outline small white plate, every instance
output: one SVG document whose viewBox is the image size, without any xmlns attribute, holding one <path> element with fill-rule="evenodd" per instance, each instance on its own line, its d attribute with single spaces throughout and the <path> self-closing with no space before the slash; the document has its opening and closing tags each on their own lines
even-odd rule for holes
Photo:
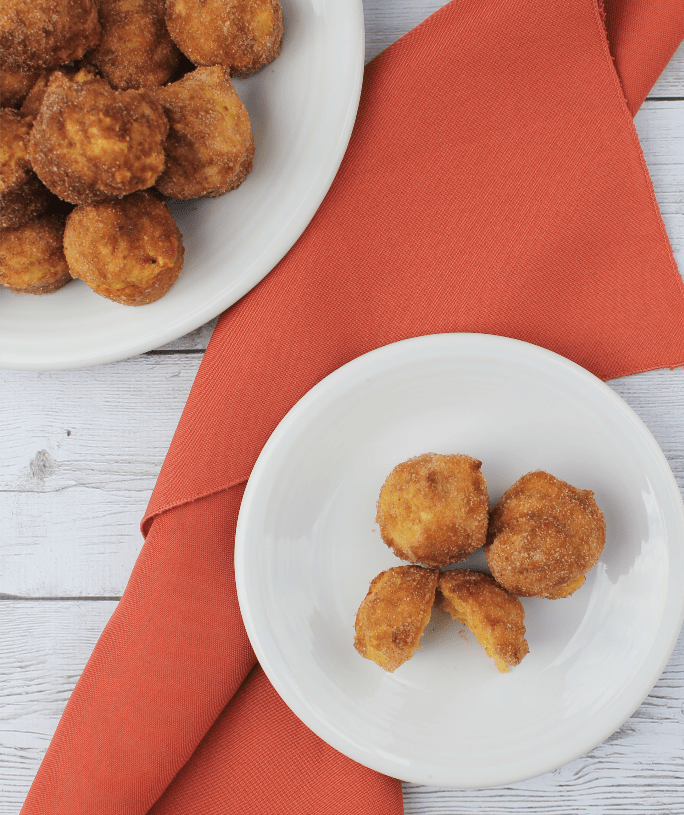
<svg viewBox="0 0 684 815">
<path fill-rule="evenodd" d="M 165 296 L 150 305 L 135 308 L 118 305 L 94 294 L 82 281 L 74 281 L 50 296 L 16 295 L 0 287 L 0 368 L 41 370 L 79 367 L 119 360 L 156 348 L 206 323 L 253 288 L 283 257 L 306 227 L 330 186 L 344 154 L 353 127 L 363 78 L 364 36 L 362 0 L 283 0 L 285 34 L 281 56 L 259 73 L 245 80 L 235 80 L 236 88 L 250 115 L 256 146 L 254 169 L 239 189 L 217 199 L 199 199 L 171 206 L 186 243 L 185 265 L 177 282 Z"/>
<path fill-rule="evenodd" d="M 550 771 L 589 751 L 621 726 L 653 687 L 670 656 L 684 617 L 684 514 L 680 494 L 664 456 L 645 425 L 609 387 L 582 368 L 546 350 L 514 340 L 484 335 L 453 334 L 422 337 L 381 348 L 344 366 L 317 385 L 284 418 L 263 449 L 246 488 L 236 533 L 236 574 L 240 605 L 250 640 L 269 679 L 294 713 L 326 742 L 358 762 L 400 779 L 441 787 L 478 788 L 512 783 Z M 481 459 L 492 503 L 523 473 L 541 468 L 579 487 L 593 490 L 607 522 L 607 543 L 601 559 L 581 589 L 565 600 L 523 599 L 530 654 L 507 674 L 500 674 L 475 639 L 443 612 L 434 611 L 415 657 L 390 675 L 353 650 L 354 616 L 373 576 L 400 562 L 382 542 L 374 520 L 379 488 L 394 465 L 423 452 L 464 453 Z M 485 566 L 481 550 L 469 559 L 469 565 Z"/>
</svg>

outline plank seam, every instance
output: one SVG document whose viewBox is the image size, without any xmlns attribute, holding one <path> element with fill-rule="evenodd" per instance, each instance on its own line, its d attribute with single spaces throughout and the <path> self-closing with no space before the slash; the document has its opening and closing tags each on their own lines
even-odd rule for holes
<svg viewBox="0 0 684 815">
<path fill-rule="evenodd" d="M 191 355 L 204 354 L 206 349 L 180 349 L 176 350 L 170 349 L 156 349 L 145 353 L 144 356 L 159 356 L 182 355 Z"/>
<path fill-rule="evenodd" d="M 121 596 L 25 596 L 2 593 L 0 593 L 0 602 L 7 602 L 26 601 L 35 602 L 39 601 L 60 602 L 70 602 L 77 601 L 81 602 L 85 601 L 89 602 L 96 601 L 120 601 Z"/>
</svg>

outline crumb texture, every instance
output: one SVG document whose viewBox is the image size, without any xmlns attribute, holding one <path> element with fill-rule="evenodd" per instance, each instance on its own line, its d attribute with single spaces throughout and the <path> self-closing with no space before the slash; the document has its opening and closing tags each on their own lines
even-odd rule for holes
<svg viewBox="0 0 684 815">
<path fill-rule="evenodd" d="M 454 619 L 458 619 L 471 630 L 502 673 L 508 672 L 510 666 L 518 665 L 529 651 L 528 643 L 525 638 L 524 611 L 520 600 L 497 584 L 493 577 L 481 572 L 461 569 L 444 572 L 440 577 L 436 599 L 436 605 L 443 610 L 449 612 Z"/>
<path fill-rule="evenodd" d="M 385 571 L 376 576 L 371 583 L 368 592 L 357 613 L 355 628 L 356 635 L 354 645 L 358 652 L 389 672 L 393 671 L 413 656 L 425 627 L 429 621 L 439 575 L 436 569 L 426 569 L 416 566 L 398 566 Z"/>
</svg>

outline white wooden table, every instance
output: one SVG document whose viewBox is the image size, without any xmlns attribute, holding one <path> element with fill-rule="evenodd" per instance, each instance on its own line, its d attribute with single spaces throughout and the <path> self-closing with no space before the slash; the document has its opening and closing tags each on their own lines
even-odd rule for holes
<svg viewBox="0 0 684 815">
<path fill-rule="evenodd" d="M 138 526 L 213 328 L 212 323 L 160 349 L 122 362 L 84 370 L 48 373 L 0 372 L 0 815 L 17 814 L 73 687 L 99 635 L 113 611 L 142 544 Z M 541 815 L 578 813 L 634 815 L 682 815 L 684 811 L 684 635 L 680 640 L 664 673 L 648 698 L 619 731 L 590 753 L 550 774 L 496 790 L 460 792 L 404 785 L 406 815 L 444 815 L 533 811 Z M 680 267 L 684 271 L 684 50 L 682 46 L 635 119 L 662 212 Z M 680 486 L 684 490 L 684 369 L 649 372 L 609 383 L 642 417 L 664 450 Z M 366 57 L 370 59 L 442 4 L 439 0 L 366 0 Z"/>
</svg>

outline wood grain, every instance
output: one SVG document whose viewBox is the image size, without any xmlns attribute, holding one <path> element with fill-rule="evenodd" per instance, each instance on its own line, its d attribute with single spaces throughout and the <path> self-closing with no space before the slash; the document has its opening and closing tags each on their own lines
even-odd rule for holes
<svg viewBox="0 0 684 815">
<path fill-rule="evenodd" d="M 500 815 L 518 813 L 532 806 L 538 815 L 568 815 L 574 813 L 632 815 L 681 815 L 684 793 L 682 785 L 684 709 L 684 632 L 666 669 L 649 697 L 613 736 L 586 755 L 552 773 L 496 790 L 454 791 L 405 784 L 405 815 L 447 815 L 485 813 Z M 17 814 L 73 687 L 101 631 L 116 606 L 116 602 L 32 601 L 0 601 L 0 677 L 4 702 L 0 710 L 0 815 Z"/>
<path fill-rule="evenodd" d="M 635 123 L 663 219 L 679 266 L 680 272 L 684 271 L 684 101 L 672 102 L 652 100 L 646 102 L 635 118 Z"/>
<path fill-rule="evenodd" d="M 77 371 L 40 373 L 1 372 L 3 440 L 0 474 L 0 527 L 4 530 L 0 554 L 0 594 L 43 596 L 119 596 L 142 543 L 138 527 L 185 403 L 202 355 L 149 355 L 115 364 Z"/>
<path fill-rule="evenodd" d="M 679 48 L 649 94 L 649 98 L 680 98 L 684 97 L 684 43 Z"/>
<path fill-rule="evenodd" d="M 97 639 L 116 606 L 115 602 L 0 602 L 0 680 L 2 693 L 0 709 L 0 815 L 17 815 L 70 694 Z"/>
</svg>

